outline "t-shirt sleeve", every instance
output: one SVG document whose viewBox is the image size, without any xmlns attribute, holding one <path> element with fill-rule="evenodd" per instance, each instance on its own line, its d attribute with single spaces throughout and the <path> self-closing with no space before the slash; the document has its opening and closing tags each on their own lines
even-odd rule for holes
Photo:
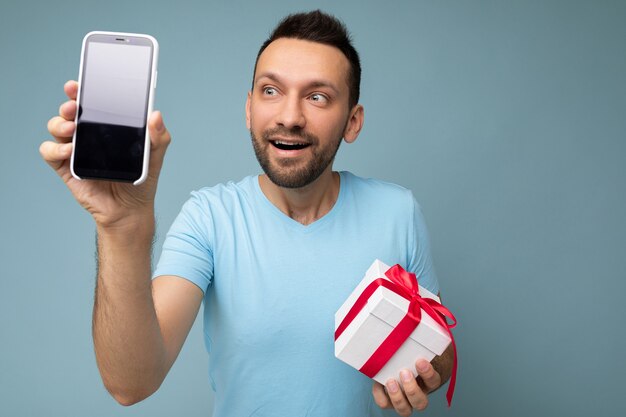
<svg viewBox="0 0 626 417">
<path fill-rule="evenodd" d="M 413 209 L 413 226 L 411 229 L 413 236 L 411 242 L 413 246 L 410 250 L 409 270 L 416 274 L 420 285 L 435 294 L 439 293 L 440 288 L 433 264 L 431 253 L 429 236 L 425 221 L 420 206 L 411 194 Z"/>
<path fill-rule="evenodd" d="M 192 192 L 191 198 L 186 202 L 168 232 L 164 242 L 161 255 L 156 268 L 153 274 L 153 278 L 164 275 L 174 275 L 189 280 L 205 292 L 210 284 L 213 276 L 213 260 L 211 222 L 207 200 L 203 199 L 200 192 Z"/>
</svg>

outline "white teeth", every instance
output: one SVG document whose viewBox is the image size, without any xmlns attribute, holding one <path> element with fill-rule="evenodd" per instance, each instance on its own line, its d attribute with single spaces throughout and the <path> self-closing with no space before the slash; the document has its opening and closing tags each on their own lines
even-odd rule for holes
<svg viewBox="0 0 626 417">
<path fill-rule="evenodd" d="M 275 141 L 276 144 L 290 146 L 302 146 L 307 145 L 304 143 L 292 143 L 277 141 Z"/>
</svg>

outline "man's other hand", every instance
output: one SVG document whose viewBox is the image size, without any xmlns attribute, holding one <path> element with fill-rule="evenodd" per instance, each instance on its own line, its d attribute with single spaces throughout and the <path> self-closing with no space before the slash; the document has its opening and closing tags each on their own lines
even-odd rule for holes
<svg viewBox="0 0 626 417">
<path fill-rule="evenodd" d="M 388 409 L 393 408 L 400 415 L 404 417 L 412 415 L 413 410 L 424 411 L 428 405 L 428 394 L 438 388 L 442 383 L 442 379 L 440 375 L 428 361 L 421 359 L 415 362 L 416 371 L 420 375 L 416 378 L 413 377 L 413 373 L 408 369 L 401 371 L 399 377 L 400 383 L 391 378 L 385 386 L 375 381 L 373 385 L 372 392 L 375 401 L 378 406 L 384 409 Z"/>
</svg>

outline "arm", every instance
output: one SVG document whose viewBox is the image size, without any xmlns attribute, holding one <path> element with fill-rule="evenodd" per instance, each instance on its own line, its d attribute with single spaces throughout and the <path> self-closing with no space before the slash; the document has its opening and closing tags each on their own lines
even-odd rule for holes
<svg viewBox="0 0 626 417">
<path fill-rule="evenodd" d="M 114 398 L 122 405 L 131 405 L 144 399 L 156 391 L 163 381 L 181 349 L 199 309 L 203 293 L 197 286 L 182 278 L 171 276 L 162 276 L 150 282 L 150 247 L 152 237 L 140 239 L 138 231 L 131 236 L 99 231 L 98 239 L 99 266 L 93 315 L 93 336 L 97 363 L 105 386 Z"/>
<path fill-rule="evenodd" d="M 60 107 L 59 114 L 48 121 L 48 129 L 55 140 L 41 143 L 40 154 L 65 183 L 75 198 L 94 218 L 98 235 L 98 272 L 93 319 L 93 335 L 97 361 L 105 386 L 121 404 L 131 404 L 141 400 L 155 391 L 160 385 L 176 357 L 193 322 L 202 298 L 202 291 L 189 282 L 176 277 L 160 277 L 153 282 L 150 281 L 151 246 L 154 230 L 154 200 L 158 178 L 170 137 L 159 112 L 152 113 L 149 122 L 151 148 L 148 178 L 142 185 L 134 186 L 129 184 L 103 181 L 77 180 L 70 174 L 69 161 L 72 149 L 71 140 L 75 127 L 77 83 L 69 80 L 64 88 L 69 100 Z"/>
</svg>

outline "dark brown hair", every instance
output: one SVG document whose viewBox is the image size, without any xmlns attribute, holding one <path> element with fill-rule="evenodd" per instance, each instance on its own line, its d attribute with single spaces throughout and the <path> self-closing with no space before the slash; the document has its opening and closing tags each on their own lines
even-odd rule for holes
<svg viewBox="0 0 626 417">
<path fill-rule="evenodd" d="M 293 14 L 287 16 L 279 23 L 261 47 L 257 55 L 253 77 L 256 73 L 256 69 L 260 55 L 272 42 L 280 38 L 290 38 L 310 41 L 328 45 L 338 48 L 346 57 L 350 64 L 350 70 L 348 76 L 348 84 L 350 93 L 349 100 L 350 109 L 359 102 L 360 90 L 361 69 L 359 56 L 352 44 L 351 38 L 345 25 L 335 17 L 318 10 L 309 12 Z"/>
</svg>

